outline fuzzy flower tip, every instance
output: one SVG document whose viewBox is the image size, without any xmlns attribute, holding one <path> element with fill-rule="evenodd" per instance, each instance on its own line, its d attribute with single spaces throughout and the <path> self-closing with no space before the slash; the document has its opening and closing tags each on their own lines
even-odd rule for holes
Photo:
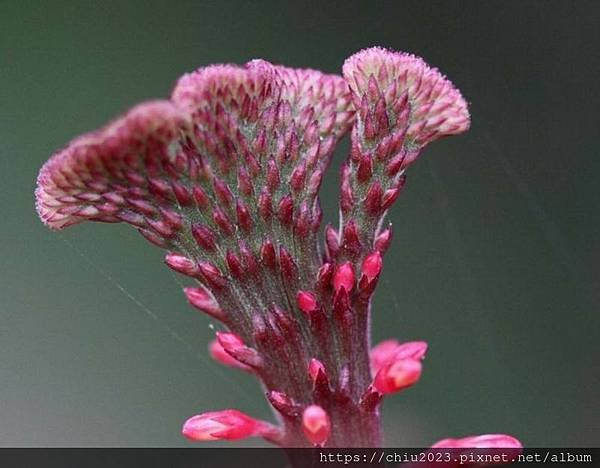
<svg viewBox="0 0 600 468">
<path fill-rule="evenodd" d="M 368 350 L 371 303 L 392 238 L 392 229 L 383 219 L 404 188 L 407 168 L 429 143 L 442 136 L 458 134 L 469 128 L 469 114 L 464 99 L 449 81 L 421 59 L 408 54 L 371 47 L 348 58 L 343 67 L 343 77 L 309 69 L 293 69 L 256 59 L 242 66 L 227 64 L 207 66 L 180 78 L 169 99 L 140 104 L 100 130 L 77 138 L 50 158 L 42 168 L 37 181 L 36 206 L 41 220 L 55 231 L 84 221 L 123 222 L 133 226 L 147 241 L 166 250 L 165 265 L 193 281 L 184 291 L 189 304 L 218 323 L 219 329 L 208 351 L 218 363 L 248 372 L 262 381 L 268 401 L 278 413 L 278 427 L 231 409 L 203 413 L 187 420 L 182 433 L 191 440 L 233 440 L 257 436 L 284 447 L 373 447 L 382 445 L 380 405 L 383 398 L 418 382 L 427 345 L 421 341 L 402 343 L 392 339 Z M 322 212 L 317 194 L 337 142 L 351 130 L 350 153 L 342 166 L 340 188 L 340 224 L 325 229 L 325 248 L 320 247 Z M 442 443 L 493 443 L 496 436 L 486 436 Z"/>
<path fill-rule="evenodd" d="M 364 121 L 366 133 L 375 135 L 397 130 L 405 131 L 408 138 L 418 145 L 424 145 L 442 136 L 464 133 L 470 127 L 470 118 L 466 102 L 459 91 L 438 70 L 427 65 L 424 60 L 411 54 L 374 47 L 362 51 L 347 59 L 343 67 L 343 73 L 352 91 L 354 105 L 359 111 Z"/>
</svg>

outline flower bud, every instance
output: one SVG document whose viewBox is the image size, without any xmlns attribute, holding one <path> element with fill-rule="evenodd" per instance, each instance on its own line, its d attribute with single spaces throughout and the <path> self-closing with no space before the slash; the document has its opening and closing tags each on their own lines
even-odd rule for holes
<svg viewBox="0 0 600 468">
<path fill-rule="evenodd" d="M 326 371 L 324 366 L 322 362 L 314 358 L 310 360 L 308 371 L 309 374 L 314 384 L 321 375 L 326 376 Z"/>
<path fill-rule="evenodd" d="M 431 447 L 440 449 L 444 448 L 453 449 L 475 449 L 494 448 L 517 449 L 522 448 L 521 442 L 517 439 L 511 436 L 503 434 L 486 434 L 484 435 L 472 436 L 456 439 L 448 438 L 439 441 Z"/>
<path fill-rule="evenodd" d="M 302 417 L 302 426 L 304 433 L 309 441 L 315 445 L 321 445 L 325 443 L 329 437 L 331 428 L 329 417 L 324 409 L 316 405 L 310 405 L 304 411 Z"/>
<path fill-rule="evenodd" d="M 423 359 L 427 350 L 427 343 L 423 341 L 413 341 L 400 344 L 396 339 L 390 339 L 382 342 L 373 347 L 370 352 L 371 369 L 373 373 L 377 373 L 381 368 L 393 360 L 412 359 L 419 360 Z"/>
<path fill-rule="evenodd" d="M 350 262 L 345 262 L 336 269 L 333 279 L 333 286 L 336 293 L 341 289 L 344 288 L 347 292 L 351 292 L 354 287 L 355 281 L 355 277 L 354 270 Z"/>
<path fill-rule="evenodd" d="M 209 345 L 209 352 L 212 358 L 216 361 L 224 365 L 231 367 L 237 368 L 248 371 L 252 369 L 251 368 L 239 361 L 228 353 L 219 342 L 218 340 L 212 340 Z"/>
<path fill-rule="evenodd" d="M 374 251 L 365 257 L 362 264 L 361 271 L 363 275 L 367 277 L 369 281 L 375 278 L 380 274 L 382 267 L 382 259 L 381 255 L 379 251 Z"/>
<path fill-rule="evenodd" d="M 168 253 L 165 257 L 165 262 L 170 268 L 179 273 L 189 276 L 193 276 L 197 275 L 199 271 L 197 266 L 194 261 L 182 255 L 174 253 Z"/>
<path fill-rule="evenodd" d="M 194 416 L 185 422 L 182 431 L 183 435 L 189 439 L 194 441 L 229 440 L 238 440 L 256 435 L 259 425 L 258 421 L 237 410 L 230 409 L 219 411 L 209 412 Z"/>
<path fill-rule="evenodd" d="M 214 317 L 222 321 L 226 318 L 224 313 L 210 293 L 205 288 L 195 288 L 190 287 L 184 288 L 184 292 L 190 304 L 197 309 Z"/>
<path fill-rule="evenodd" d="M 422 370 L 422 365 L 420 360 L 408 358 L 410 359 L 397 359 L 389 362 L 377 372 L 373 384 L 374 388 L 379 392 L 383 394 L 390 394 L 398 392 L 411 386 L 419 380 Z"/>
<path fill-rule="evenodd" d="M 313 312 L 317 310 L 319 306 L 316 298 L 314 294 L 310 292 L 306 291 L 299 291 L 296 298 L 298 306 L 300 310 L 308 315 Z"/>
</svg>

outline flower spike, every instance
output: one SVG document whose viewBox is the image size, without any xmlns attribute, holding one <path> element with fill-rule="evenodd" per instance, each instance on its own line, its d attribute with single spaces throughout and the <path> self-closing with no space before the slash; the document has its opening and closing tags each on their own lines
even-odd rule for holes
<svg viewBox="0 0 600 468">
<path fill-rule="evenodd" d="M 281 446 L 374 447 L 382 445 L 380 404 L 385 395 L 397 392 L 419 381 L 427 343 L 386 341 L 370 349 L 371 300 L 382 272 L 383 257 L 393 239 L 391 225 L 384 225 L 384 217 L 405 188 L 407 169 L 433 140 L 466 131 L 471 123 L 467 106 L 459 91 L 437 70 L 416 56 L 375 47 L 361 51 L 344 61 L 343 77 L 309 69 L 294 69 L 256 59 L 244 65 L 223 64 L 207 66 L 180 77 L 169 99 L 140 104 L 102 129 L 77 138 L 49 159 L 39 172 L 35 203 L 41 220 L 54 231 L 86 221 L 131 224 L 146 240 L 166 251 L 165 264 L 194 282 L 183 290 L 190 304 L 225 326 L 208 348 L 216 362 L 249 372 L 261 380 L 269 401 L 278 414 L 280 428 L 232 409 L 203 413 L 186 420 L 182 433 L 191 440 L 234 440 L 258 436 Z M 350 152 L 340 171 L 340 226 L 324 228 L 325 250 L 318 245 L 323 211 L 317 194 L 337 143 L 351 131 Z M 437 445 L 460 447 L 519 443 L 508 436 L 492 435 L 440 441 Z"/>
</svg>

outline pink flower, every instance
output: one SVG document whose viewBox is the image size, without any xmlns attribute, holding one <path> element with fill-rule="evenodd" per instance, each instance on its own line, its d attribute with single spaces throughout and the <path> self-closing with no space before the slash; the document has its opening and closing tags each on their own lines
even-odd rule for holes
<svg viewBox="0 0 600 468">
<path fill-rule="evenodd" d="M 511 436 L 503 434 L 487 434 L 485 435 L 472 436 L 456 439 L 444 439 L 439 441 L 432 446 L 432 448 L 484 448 L 522 448 L 522 444 L 518 440 Z"/>
<path fill-rule="evenodd" d="M 397 392 L 415 384 L 420 378 L 422 370 L 422 365 L 420 360 L 409 358 L 401 359 L 395 358 L 383 366 L 377 373 L 374 380 L 373 385 L 376 390 L 385 395 Z"/>
<path fill-rule="evenodd" d="M 252 418 L 237 410 L 229 409 L 228 410 L 209 412 L 194 416 L 185 422 L 182 431 L 183 435 L 192 440 L 201 441 L 218 440 L 222 439 L 229 440 L 237 440 L 268 433 L 271 429 L 269 424 Z"/>
<path fill-rule="evenodd" d="M 43 223 L 56 230 L 88 220 L 129 223 L 151 243 L 166 250 L 165 263 L 176 272 L 187 276 L 196 283 L 184 291 L 190 304 L 222 324 L 208 351 L 219 363 L 249 371 L 262 381 L 269 401 L 278 414 L 278 427 L 231 409 L 200 414 L 187 420 L 182 433 L 192 440 L 240 439 L 257 435 L 282 446 L 380 446 L 382 442 L 380 406 L 383 396 L 397 392 L 419 381 L 427 345 L 423 342 L 398 343 L 395 339 L 376 346 L 369 356 L 371 300 L 383 268 L 383 256 L 391 244 L 392 230 L 383 219 L 404 188 L 407 168 L 431 141 L 468 130 L 470 120 L 466 102 L 449 80 L 416 56 L 372 47 L 350 57 L 343 66 L 343 77 L 308 69 L 293 69 L 256 59 L 244 65 L 212 65 L 182 76 L 168 100 L 143 103 L 101 129 L 78 138 L 52 156 L 39 173 L 35 204 Z M 325 227 L 325 248 L 320 247 L 322 213 L 317 192 L 338 140 L 351 130 L 351 151 L 341 171 L 340 225 Z"/>
<path fill-rule="evenodd" d="M 329 417 L 323 408 L 317 405 L 310 405 L 304 411 L 302 417 L 302 424 L 303 430 L 308 440 L 315 445 L 321 445 L 325 443 L 329 437 L 330 431 L 331 429 Z"/>
<path fill-rule="evenodd" d="M 390 339 L 380 343 L 371 349 L 370 356 L 372 373 L 375 373 L 385 365 L 396 359 L 412 359 L 417 360 L 424 359 L 427 348 L 427 343 L 423 341 L 406 342 L 401 344 L 396 339 Z"/>
</svg>

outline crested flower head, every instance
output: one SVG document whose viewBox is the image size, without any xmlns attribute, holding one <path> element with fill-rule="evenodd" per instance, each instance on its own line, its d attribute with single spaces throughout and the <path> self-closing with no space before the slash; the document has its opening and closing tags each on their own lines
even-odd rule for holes
<svg viewBox="0 0 600 468">
<path fill-rule="evenodd" d="M 282 446 L 371 447 L 382 444 L 380 404 L 384 396 L 401 391 L 420 380 L 427 344 L 420 341 L 401 343 L 391 339 L 370 350 L 371 303 L 392 237 L 391 225 L 385 225 L 384 217 L 404 189 L 407 168 L 427 144 L 442 136 L 460 134 L 469 128 L 469 114 L 463 97 L 449 81 L 421 59 L 408 54 L 371 47 L 350 57 L 343 66 L 343 77 L 309 69 L 293 69 L 256 59 L 242 66 L 227 64 L 207 66 L 180 77 L 169 100 L 142 103 L 102 129 L 78 138 L 52 156 L 39 173 L 35 204 L 42 221 L 52 229 L 61 229 L 85 221 L 124 222 L 133 226 L 151 243 L 166 250 L 165 264 L 195 282 L 184 290 L 188 303 L 220 324 L 214 341 L 209 344 L 209 353 L 219 363 L 248 372 L 262 381 L 268 400 L 277 413 L 278 427 L 233 409 L 203 413 L 186 420 L 182 433 L 191 440 L 234 440 L 257 436 Z M 337 142 L 351 129 L 351 148 L 341 172 L 339 227 L 326 226 L 324 250 L 320 245 L 321 208 L 317 194 Z M 451 445 L 508 443 L 508 439 L 489 437 L 440 441 Z"/>
</svg>

